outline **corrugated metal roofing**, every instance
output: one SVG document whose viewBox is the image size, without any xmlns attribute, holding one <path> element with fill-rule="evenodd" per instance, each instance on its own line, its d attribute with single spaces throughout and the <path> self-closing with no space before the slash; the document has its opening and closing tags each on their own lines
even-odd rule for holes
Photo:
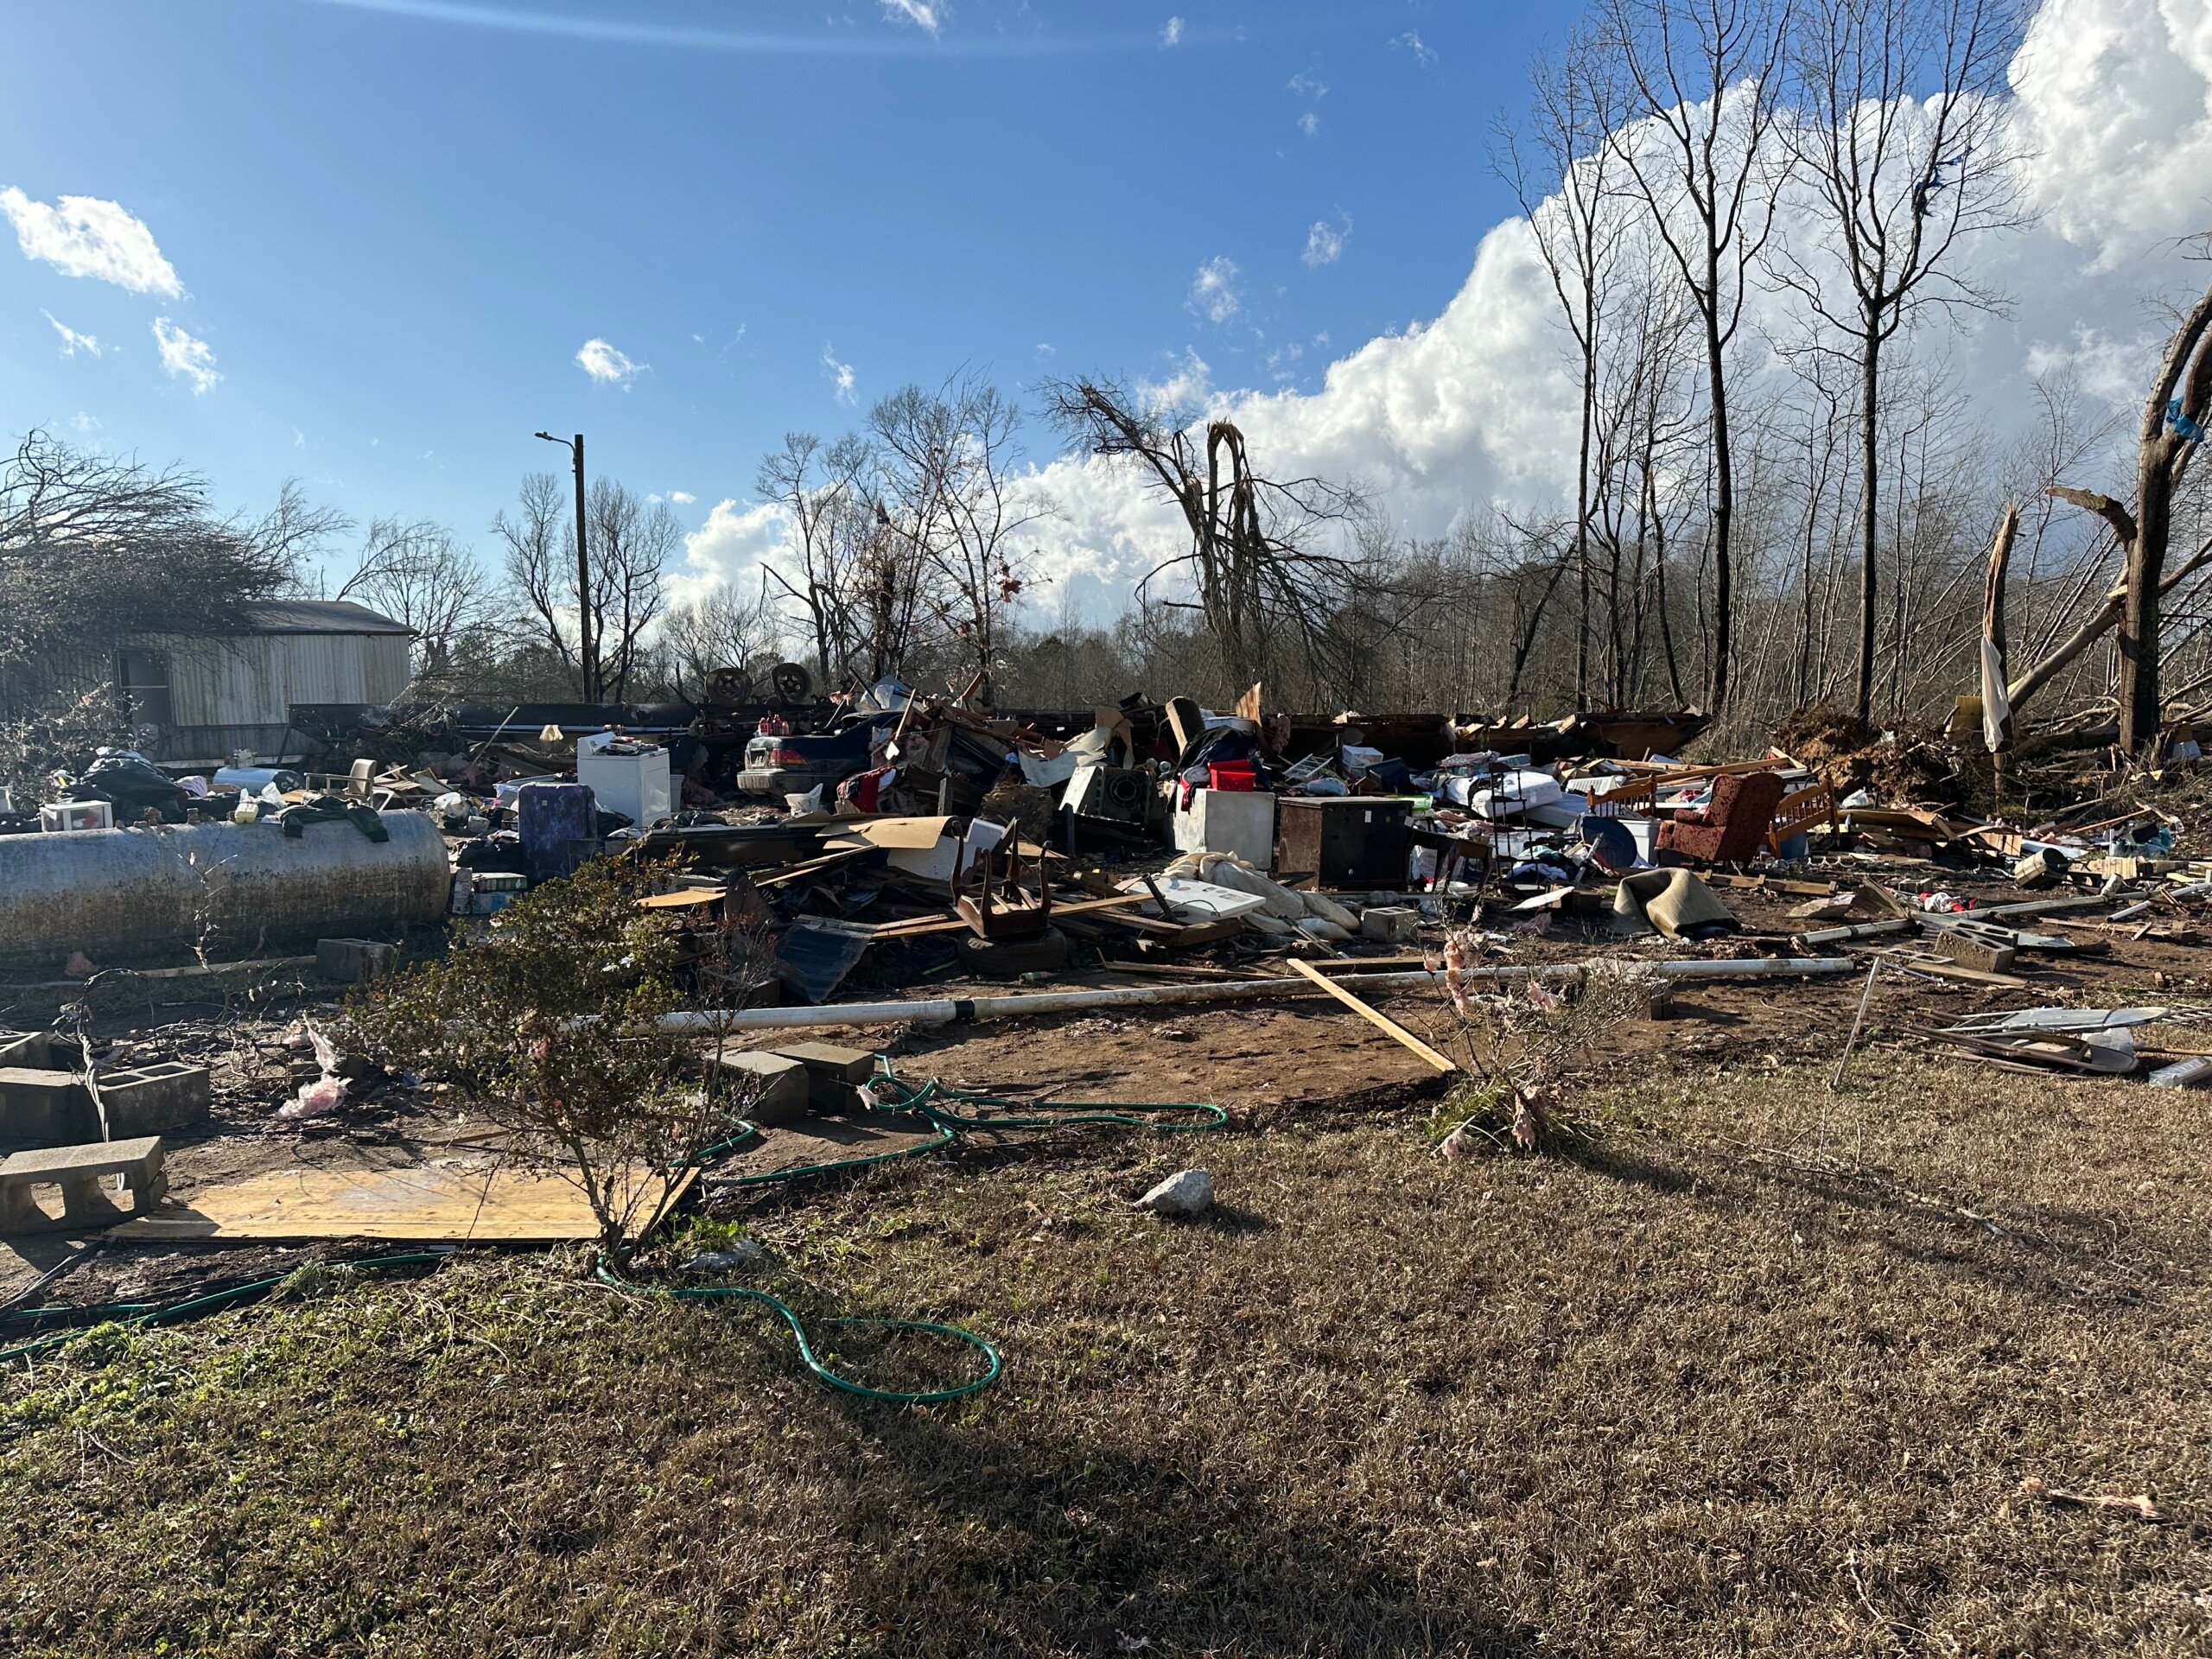
<svg viewBox="0 0 2212 1659">
<path fill-rule="evenodd" d="M 286 600 L 253 603 L 245 607 L 253 632 L 269 633 L 413 634 L 407 626 L 352 601 Z"/>
</svg>

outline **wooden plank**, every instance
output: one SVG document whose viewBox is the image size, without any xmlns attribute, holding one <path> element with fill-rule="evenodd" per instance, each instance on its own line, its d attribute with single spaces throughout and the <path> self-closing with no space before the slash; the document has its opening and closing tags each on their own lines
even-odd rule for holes
<svg viewBox="0 0 2212 1659">
<path fill-rule="evenodd" d="M 550 1243 L 596 1238 L 599 1228 L 580 1187 L 560 1173 L 515 1166 L 443 1168 L 425 1166 L 386 1170 L 298 1169 L 268 1173 L 194 1193 L 179 1212 L 135 1219 L 109 1231 L 120 1241 L 201 1240 L 275 1242 L 357 1237 L 411 1242 Z M 675 1194 L 679 1198 L 695 1177 L 688 1172 Z"/>
<path fill-rule="evenodd" d="M 1324 989 L 1326 993 L 1410 1051 L 1440 1074 L 1459 1070 L 1456 1063 L 1342 986 L 1338 985 L 1306 962 L 1293 957 L 1287 963 L 1292 971 Z"/>
<path fill-rule="evenodd" d="M 727 896 L 721 889 L 697 888 L 643 896 L 637 901 L 639 907 L 652 910 L 681 910 L 719 903 Z"/>
<path fill-rule="evenodd" d="M 1988 972 L 1961 965 L 1926 951 L 1898 947 L 1889 947 L 1867 952 L 1892 962 L 1901 968 L 1937 977 L 1966 982 L 2013 989 L 2028 988 L 2032 982 L 2014 975 Z"/>
<path fill-rule="evenodd" d="M 858 859 L 872 849 L 861 848 L 842 849 L 786 866 L 772 874 L 754 878 L 755 887 L 774 887 Z"/>
<path fill-rule="evenodd" d="M 972 931 L 966 920 L 953 917 L 896 921 L 877 925 L 871 934 L 874 940 L 894 939 L 951 931 Z M 1149 895 L 1142 893 L 1117 893 L 1107 898 L 1066 902 L 1054 901 L 1051 918 L 1055 923 L 1063 916 L 1120 910 L 1149 902 Z"/>
</svg>

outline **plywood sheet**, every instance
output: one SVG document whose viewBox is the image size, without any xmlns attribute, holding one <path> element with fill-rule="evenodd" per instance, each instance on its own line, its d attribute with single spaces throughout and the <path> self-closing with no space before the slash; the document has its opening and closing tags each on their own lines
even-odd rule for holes
<svg viewBox="0 0 2212 1659">
<path fill-rule="evenodd" d="M 182 1206 L 112 1228 L 109 1236 L 134 1243 L 188 1240 L 287 1242 L 355 1237 L 409 1242 L 551 1243 L 596 1238 L 599 1230 L 580 1186 L 561 1175 L 538 1168 L 455 1165 L 389 1170 L 288 1170 L 266 1173 L 194 1193 Z"/>
</svg>

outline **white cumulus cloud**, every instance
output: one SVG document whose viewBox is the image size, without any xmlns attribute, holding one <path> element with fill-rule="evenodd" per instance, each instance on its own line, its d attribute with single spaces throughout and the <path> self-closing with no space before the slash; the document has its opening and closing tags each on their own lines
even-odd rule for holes
<svg viewBox="0 0 2212 1659">
<path fill-rule="evenodd" d="M 722 586 L 742 586 L 749 591 L 758 587 L 764 565 L 786 569 L 795 524 L 791 511 L 779 503 L 742 504 L 733 498 L 718 501 L 700 529 L 686 534 L 684 566 L 670 576 L 671 597 L 678 603 L 689 603 Z"/>
<path fill-rule="evenodd" d="M 942 0 L 880 0 L 884 15 L 888 18 L 910 23 L 933 35 L 938 33 L 945 18 L 950 15 L 948 7 L 942 3 Z"/>
<path fill-rule="evenodd" d="M 102 354 L 102 344 L 97 337 L 74 329 L 42 309 L 41 313 L 61 338 L 61 356 L 73 357 L 80 350 L 92 356 L 98 357 Z"/>
<path fill-rule="evenodd" d="M 1320 127 L 1320 119 L 1316 112 L 1308 111 L 1300 116 L 1297 124 L 1299 129 L 1305 137 L 1312 138 L 1317 136 Z"/>
<path fill-rule="evenodd" d="M 853 365 L 836 358 L 830 344 L 825 342 L 821 359 L 823 373 L 832 381 L 838 403 L 849 405 L 856 403 L 855 372 Z"/>
<path fill-rule="evenodd" d="M 1301 257 L 1302 262 L 1310 268 L 1334 264 L 1341 257 L 1351 229 L 1351 217 L 1339 212 L 1335 221 L 1317 220 L 1311 226 Z"/>
<path fill-rule="evenodd" d="M 13 225 L 22 254 L 74 276 L 91 276 L 134 291 L 181 296 L 184 290 L 175 270 L 162 255 L 145 224 L 114 201 L 87 196 L 64 195 L 52 205 L 35 200 L 16 187 L 0 189 L 0 209 Z"/>
<path fill-rule="evenodd" d="M 194 395 L 205 393 L 223 378 L 216 372 L 216 357 L 207 343 L 189 334 L 166 316 L 157 317 L 151 325 L 161 365 L 170 376 L 190 380 Z"/>
<path fill-rule="evenodd" d="M 1162 46 L 1170 48 L 1179 45 L 1183 39 L 1185 29 L 1185 20 L 1179 16 L 1172 16 L 1160 30 L 1160 41 Z"/>
<path fill-rule="evenodd" d="M 696 502 L 696 497 L 693 493 L 679 490 L 670 491 L 669 499 L 671 503 L 677 505 L 690 505 Z"/>
<path fill-rule="evenodd" d="M 2029 169 L 2050 226 L 2069 239 L 2111 253 L 2148 238 L 2189 234 L 2212 228 L 2212 7 L 2204 0 L 2044 0 L 2010 68 L 2019 134 L 2034 157 Z"/>
<path fill-rule="evenodd" d="M 2018 181 L 2040 221 L 1962 244 L 1961 276 L 2012 297 L 2008 315 L 1930 319 L 1899 348 L 1942 376 L 1963 424 L 2001 448 L 2033 422 L 2037 378 L 2067 374 L 2082 392 L 2131 419 L 2171 322 L 2168 308 L 2203 292 L 2208 271 L 2176 239 L 2212 227 L 2212 0 L 2043 0 L 2012 68 L 2011 111 L 2022 154 Z M 1244 428 L 1255 464 L 1273 477 L 1314 475 L 1360 482 L 1399 533 L 1432 537 L 1497 505 L 1539 512 L 1561 512 L 1572 498 L 1578 410 L 1572 354 L 1529 222 L 1516 216 L 1480 234 L 1470 271 L 1430 319 L 1351 346 L 1304 391 L 1227 386 L 1194 354 L 1160 358 L 1138 394 Z M 1188 550 L 1188 528 L 1135 471 L 1090 456 L 1048 461 L 1029 481 L 1057 511 L 1034 528 L 1041 575 L 1116 606 L 1148 571 Z M 748 568 L 782 545 L 774 507 L 719 506 L 693 547 L 693 563 Z M 1243 273 L 1225 255 L 1202 264 L 1190 290 L 1190 310 L 1217 323 L 1238 315 Z M 1787 297 L 1756 293 L 1752 322 L 1777 322 Z M 1313 338 L 1300 369 L 1335 350 L 1323 334 Z M 1747 373 L 1762 373 L 1755 337 L 1746 328 Z M 2084 486 L 2125 485 L 2082 471 Z M 1278 346 L 1276 373 L 1298 361 Z"/>
<path fill-rule="evenodd" d="M 574 360 L 594 380 L 601 383 L 626 385 L 645 365 L 635 361 L 602 338 L 594 337 L 587 340 L 575 353 Z"/>
<path fill-rule="evenodd" d="M 1389 43 L 1393 48 L 1405 50 L 1410 54 L 1417 67 L 1426 69 L 1438 62 L 1438 54 L 1427 45 L 1417 32 L 1408 31 L 1394 38 Z"/>
<path fill-rule="evenodd" d="M 1242 272 L 1235 262 L 1224 255 L 1205 261 L 1198 268 L 1190 288 L 1188 302 L 1192 309 L 1215 324 L 1224 323 L 1238 311 L 1242 296 L 1237 284 Z"/>
</svg>

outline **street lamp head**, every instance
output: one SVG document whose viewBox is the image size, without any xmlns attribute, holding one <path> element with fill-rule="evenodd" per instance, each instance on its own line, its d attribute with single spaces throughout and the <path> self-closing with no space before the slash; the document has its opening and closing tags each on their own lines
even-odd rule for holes
<svg viewBox="0 0 2212 1659">
<path fill-rule="evenodd" d="M 568 444 L 568 440 L 556 437 L 547 432 L 541 430 L 533 435 L 542 440 L 561 443 L 564 445 Z"/>
</svg>

